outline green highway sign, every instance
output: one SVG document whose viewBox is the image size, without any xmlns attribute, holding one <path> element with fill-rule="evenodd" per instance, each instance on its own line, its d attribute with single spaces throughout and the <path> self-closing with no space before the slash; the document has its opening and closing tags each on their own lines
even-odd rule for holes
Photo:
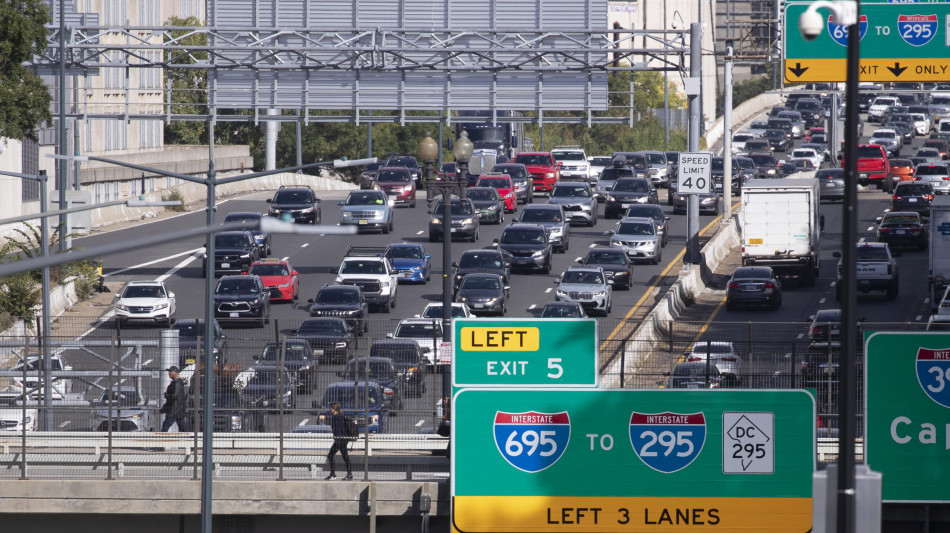
<svg viewBox="0 0 950 533">
<path fill-rule="evenodd" d="M 453 384 L 457 387 L 485 386 L 518 387 L 549 386 L 595 387 L 598 382 L 598 353 L 597 322 L 593 319 L 469 319 L 459 318 L 453 320 Z"/>
<path fill-rule="evenodd" d="M 762 531 L 804 533 L 812 528 L 812 476 L 815 469 L 815 408 L 813 396 L 802 390 L 650 390 L 570 388 L 514 389 L 462 389 L 453 395 L 451 490 L 453 527 L 460 532 L 582 532 L 589 533 L 690 530 L 709 525 L 718 532 Z"/>
<path fill-rule="evenodd" d="M 860 81 L 892 82 L 947 81 L 950 74 L 950 3 L 898 3 L 876 4 L 862 3 L 859 20 L 860 50 Z M 821 34 L 813 41 L 804 40 L 798 28 L 799 17 L 809 6 L 808 2 L 786 3 L 784 36 L 785 78 L 787 82 L 844 82 L 846 77 L 847 28 L 833 23 L 828 9 L 820 10 L 824 22 Z"/>
<path fill-rule="evenodd" d="M 866 339 L 865 398 L 865 460 L 871 469 L 883 474 L 882 499 L 891 502 L 950 503 L 950 485 L 946 482 L 950 473 L 950 346 L 950 333 L 926 332 L 876 332 Z"/>
</svg>

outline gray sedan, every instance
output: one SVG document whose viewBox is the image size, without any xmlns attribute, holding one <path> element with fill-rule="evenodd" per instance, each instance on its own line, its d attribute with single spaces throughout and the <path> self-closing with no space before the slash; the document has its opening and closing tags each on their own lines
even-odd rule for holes
<svg viewBox="0 0 950 533">
<path fill-rule="evenodd" d="M 819 197 L 820 201 L 843 201 L 845 192 L 844 169 L 838 168 L 832 168 L 830 169 L 821 169 L 816 172 L 815 177 L 819 182 Z"/>
</svg>

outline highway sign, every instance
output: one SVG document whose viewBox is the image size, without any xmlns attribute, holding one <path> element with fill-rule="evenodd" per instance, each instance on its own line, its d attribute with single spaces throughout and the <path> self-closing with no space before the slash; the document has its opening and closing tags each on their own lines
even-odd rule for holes
<svg viewBox="0 0 950 533">
<path fill-rule="evenodd" d="M 924 3 L 904 3 L 874 4 L 862 3 L 859 23 L 860 49 L 860 81 L 895 82 L 946 81 L 950 73 L 950 4 Z M 806 41 L 798 29 L 798 22 L 809 3 L 786 3 L 784 40 L 785 62 L 785 78 L 787 82 L 846 82 L 846 51 L 848 38 L 846 28 L 833 23 L 828 9 L 820 12 L 827 22 L 820 35 L 814 41 Z"/>
<path fill-rule="evenodd" d="M 815 457 L 815 410 L 813 397 L 804 390 L 751 390 L 509 389 L 462 389 L 453 396 L 452 472 L 453 524 L 458 532 L 583 532 L 593 533 L 692 530 L 699 526 L 713 526 L 718 533 L 759 530 L 802 533 L 812 527 L 812 479 Z"/>
<path fill-rule="evenodd" d="M 453 384 L 458 387 L 484 386 L 521 387 L 546 386 L 596 387 L 598 382 L 598 345 L 596 319 L 590 319 L 465 319 L 453 319 L 454 354 L 453 359 Z"/>
<path fill-rule="evenodd" d="M 684 152 L 679 153 L 678 168 L 678 175 L 677 192 L 681 194 L 705 194 L 710 192 L 712 186 L 711 171 L 711 164 L 712 154 L 708 152 L 696 152 L 694 153 Z"/>
<path fill-rule="evenodd" d="M 882 500 L 893 502 L 950 503 L 950 486 L 946 482 L 950 469 L 950 397 L 950 333 L 924 332 L 875 332 L 866 340 L 865 398 L 866 412 L 865 447 L 866 461 L 871 469 L 883 474 Z"/>
</svg>

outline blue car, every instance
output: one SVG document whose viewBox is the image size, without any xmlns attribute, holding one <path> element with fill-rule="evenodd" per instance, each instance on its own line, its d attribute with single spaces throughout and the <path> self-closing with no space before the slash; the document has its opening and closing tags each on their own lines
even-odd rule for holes
<svg viewBox="0 0 950 533">
<path fill-rule="evenodd" d="M 424 283 L 430 280 L 431 269 L 430 256 L 420 244 L 412 243 L 395 243 L 387 246 L 385 255 L 390 261 L 399 277 L 399 281 L 406 282 Z"/>
<path fill-rule="evenodd" d="M 366 387 L 366 382 L 337 382 L 329 384 L 321 401 L 314 400 L 312 404 L 317 424 L 329 425 L 331 416 L 329 409 L 333 403 L 339 403 L 344 414 L 355 420 L 360 432 L 381 433 L 385 431 L 389 415 L 389 407 L 385 402 L 383 388 L 376 382 L 370 380 L 368 391 Z"/>
</svg>

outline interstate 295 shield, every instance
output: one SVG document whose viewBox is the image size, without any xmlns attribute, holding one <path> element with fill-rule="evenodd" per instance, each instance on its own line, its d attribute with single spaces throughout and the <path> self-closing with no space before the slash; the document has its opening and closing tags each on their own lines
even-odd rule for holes
<svg viewBox="0 0 950 533">
<path fill-rule="evenodd" d="M 630 438 L 632 447 L 637 455 L 648 467 L 663 473 L 671 473 L 685 468 L 699 456 L 705 442 L 706 432 L 705 418 L 703 412 L 688 414 L 666 412 L 649 414 L 633 412 L 630 421 Z"/>
<path fill-rule="evenodd" d="M 493 428 L 496 446 L 507 462 L 517 469 L 530 473 L 539 472 L 555 464 L 563 454 L 570 440 L 570 420 L 567 412 L 551 413 L 530 412 L 508 413 L 496 412 Z"/>
<path fill-rule="evenodd" d="M 920 347 L 916 357 L 916 372 L 919 383 L 925 393 L 931 400 L 944 407 L 950 407 L 950 348 L 942 349 L 931 349 Z"/>
</svg>

